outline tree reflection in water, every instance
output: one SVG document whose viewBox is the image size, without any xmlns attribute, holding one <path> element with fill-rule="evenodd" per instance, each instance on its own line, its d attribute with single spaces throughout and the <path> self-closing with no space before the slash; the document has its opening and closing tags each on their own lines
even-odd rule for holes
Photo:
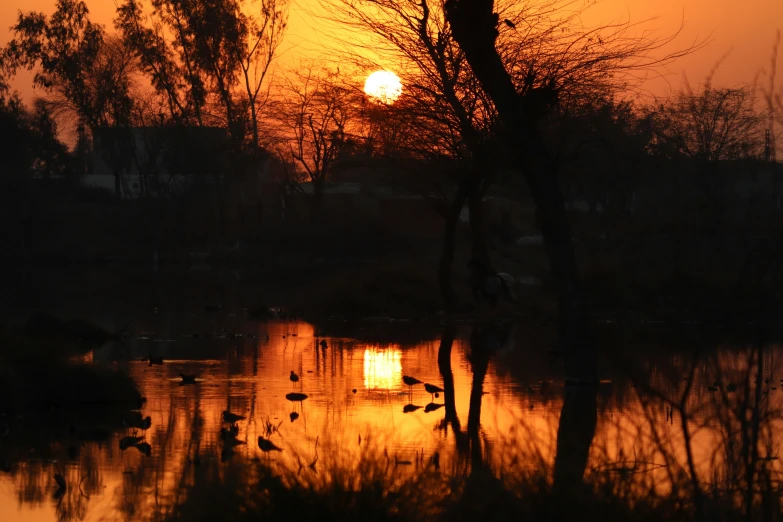
<svg viewBox="0 0 783 522">
<path fill-rule="evenodd" d="M 9 471 L 19 503 L 31 506 L 53 506 L 58 520 L 92 520 L 91 508 L 111 493 L 113 511 L 100 516 L 128 519 L 303 519 L 331 515 L 345 519 L 499 519 L 501 515 L 553 519 L 591 519 L 604 511 L 625 517 L 671 518 L 777 520 L 783 495 L 783 472 L 778 456 L 782 407 L 777 361 L 782 351 L 775 346 L 701 349 L 694 354 L 652 355 L 617 364 L 611 393 L 597 386 L 568 386 L 531 382 L 524 371 L 504 380 L 495 371 L 510 351 L 538 376 L 537 360 L 549 359 L 515 337 L 513 324 L 498 320 L 474 323 L 466 336 L 455 324 L 446 325 L 437 344 L 414 350 L 392 345 L 382 360 L 366 345 L 310 353 L 288 352 L 289 358 L 280 362 L 281 394 L 290 390 L 287 371 L 302 364 L 305 391 L 311 394 L 305 418 L 292 425 L 284 410 L 285 424 L 277 431 L 262 363 L 271 365 L 269 355 L 255 345 L 245 361 L 237 350 L 224 368 L 229 377 L 197 387 L 162 386 L 153 400 L 167 402 L 145 437 L 153 452 L 150 458 L 132 449 L 121 451 L 116 441 L 130 433 L 117 432 L 111 444 L 75 443 L 64 427 L 35 428 L 35 457 L 21 457 L 33 435 L 20 437 L 21 427 L 0 443 L 0 461 L 15 460 Z M 407 370 L 443 388 L 443 408 L 402 414 L 408 388 L 378 372 L 379 361 L 389 362 L 392 376 Z M 226 409 L 246 415 L 237 437 L 245 442 L 266 431 L 285 451 L 268 459 L 242 444 L 222 463 L 219 412 Z M 420 446 L 406 454 L 404 444 L 391 445 L 395 433 L 416 425 L 434 429 L 434 442 L 422 454 Z M 363 406 L 370 416 L 390 412 L 392 423 L 386 433 L 358 433 L 356 421 Z M 329 381 L 331 395 L 318 395 L 322 383 L 350 372 L 354 350 L 357 381 Z M 53 473 L 61 473 L 69 487 L 55 500 Z M 323 411 L 334 412 L 335 423 L 322 424 Z M 528 396 L 502 391 L 504 386 L 528 391 Z M 312 356 L 313 372 L 308 373 L 306 356 Z M 308 430 L 304 438 L 295 438 L 298 429 Z"/>
</svg>

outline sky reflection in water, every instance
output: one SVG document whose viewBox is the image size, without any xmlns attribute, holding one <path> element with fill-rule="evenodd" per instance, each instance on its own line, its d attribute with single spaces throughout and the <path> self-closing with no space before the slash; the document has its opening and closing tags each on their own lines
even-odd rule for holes
<svg viewBox="0 0 783 522">
<path fill-rule="evenodd" d="M 267 460 L 274 466 L 295 470 L 311 464 L 318 453 L 321 469 L 336 462 L 354 462 L 367 452 L 392 462 L 412 463 L 398 468 L 400 476 L 417 472 L 438 452 L 444 473 L 466 468 L 468 460 L 457 449 L 472 435 L 482 448 L 480 456 L 496 470 L 505 466 L 549 476 L 554 461 L 564 388 L 547 380 L 558 373 L 557 364 L 543 364 L 551 372 L 525 382 L 507 371 L 508 344 L 490 359 L 483 383 L 474 381 L 475 358 L 471 358 L 468 330 L 458 332 L 450 356 L 455 411 L 434 405 L 447 404 L 451 397 L 434 398 L 419 384 L 410 391 L 401 379 L 406 374 L 447 389 L 438 360 L 440 339 L 426 339 L 412 345 L 365 343 L 360 340 L 327 338 L 326 349 L 318 343 L 313 326 L 303 322 L 273 322 L 267 325 L 234 327 L 243 336 L 223 339 L 185 339 L 182 332 L 147 333 L 130 342 L 134 358 L 162 354 L 167 361 L 162 366 L 117 359 L 117 347 L 107 347 L 95 353 L 92 362 L 113 364 L 128 371 L 149 400 L 141 412 L 151 417 L 152 425 L 146 432 L 136 431 L 151 448 L 149 457 L 139 445 L 120 450 L 120 438 L 134 434 L 133 429 L 116 433 L 108 445 L 85 444 L 76 459 L 69 458 L 65 444 L 52 449 L 56 464 L 31 456 L 19 463 L 13 472 L 0 474 L 0 520 L 56 520 L 55 473 L 62 472 L 70 486 L 64 498 L 69 518 L 86 520 L 144 518 L 179 502 L 192 474 L 195 459 L 204 466 L 221 465 L 219 461 Z M 636 400 L 625 385 L 606 384 L 599 393 L 597 426 L 587 472 L 634 474 L 652 482 L 664 461 L 650 449 L 651 426 L 660 429 L 677 460 L 682 464 L 681 429 L 661 402 Z M 650 374 L 657 388 L 675 394 L 683 387 L 682 360 L 674 356 Z M 239 422 L 238 442 L 229 453 L 220 436 L 224 409 L 248 418 Z M 708 466 L 718 438 L 702 430 L 695 434 L 697 466 Z M 708 410 L 716 392 L 705 390 L 713 378 L 705 366 L 699 371 L 705 374 L 690 401 Z M 722 368 L 742 373 L 741 359 L 729 350 L 717 357 Z M 264 456 L 255 442 L 261 434 L 285 451 Z M 199 374 L 199 385 L 183 386 L 178 384 L 179 372 Z M 480 406 L 480 429 L 471 435 L 471 410 Z M 290 392 L 307 393 L 308 399 L 298 403 L 285 399 Z M 301 377 L 296 384 L 289 380 L 291 369 Z"/>
</svg>

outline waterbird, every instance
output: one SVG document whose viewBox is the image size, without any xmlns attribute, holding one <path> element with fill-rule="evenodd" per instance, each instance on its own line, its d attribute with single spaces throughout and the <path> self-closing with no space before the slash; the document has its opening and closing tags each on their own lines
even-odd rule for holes
<svg viewBox="0 0 783 522">
<path fill-rule="evenodd" d="M 149 366 L 156 365 L 162 365 L 164 361 L 163 356 L 154 356 L 150 355 L 144 359 L 143 360 L 149 362 Z"/>
<path fill-rule="evenodd" d="M 474 300 L 477 301 L 482 297 L 488 300 L 493 307 L 496 306 L 498 301 L 501 297 L 506 298 L 514 302 L 518 302 L 517 296 L 513 293 L 512 288 L 516 282 L 514 277 L 506 273 L 498 273 L 487 267 L 478 257 L 474 257 L 469 260 L 468 266 L 470 273 L 470 282 Z"/>
<path fill-rule="evenodd" d="M 423 383 L 422 382 L 422 381 L 410 376 L 403 376 L 403 382 L 407 385 L 409 386 L 409 390 L 412 390 L 412 386 Z"/>
<path fill-rule="evenodd" d="M 119 448 L 123 451 L 143 441 L 143 437 L 131 436 L 127 436 L 122 438 L 119 442 Z"/>
<path fill-rule="evenodd" d="M 406 404 L 403 409 L 403 413 L 408 413 L 413 412 L 423 407 L 411 404 Z"/>
<path fill-rule="evenodd" d="M 196 375 L 194 374 L 188 374 L 180 373 L 179 375 L 181 378 L 181 384 L 196 384 Z"/>
<path fill-rule="evenodd" d="M 267 439 L 259 435 L 258 440 L 258 445 L 261 450 L 266 453 L 272 451 L 277 451 L 282 452 L 283 450 L 275 445 L 274 443 Z"/>
<path fill-rule="evenodd" d="M 151 450 L 152 448 L 150 444 L 146 442 L 143 442 L 135 444 L 132 446 L 135 448 L 141 453 L 146 456 L 150 456 L 151 454 Z"/>
<path fill-rule="evenodd" d="M 247 417 L 235 414 L 225 409 L 222 413 L 223 422 L 231 424 L 235 424 L 239 421 L 247 419 L 245 418 Z"/>
<path fill-rule="evenodd" d="M 426 391 L 430 393 L 432 397 L 437 396 L 438 393 L 443 393 L 444 391 L 443 389 L 439 387 L 429 383 L 425 383 L 424 386 Z"/>
<path fill-rule="evenodd" d="M 231 447 L 243 444 L 247 442 L 239 440 L 233 432 L 224 428 L 221 428 L 220 437 L 224 444 L 224 447 Z"/>
<path fill-rule="evenodd" d="M 299 381 L 299 377 L 292 369 L 289 376 L 290 381 L 293 383 L 295 383 Z"/>
<path fill-rule="evenodd" d="M 427 404 L 424 409 L 425 413 L 428 413 L 436 410 L 446 405 L 444 404 L 437 404 L 433 402 L 432 402 L 428 404 Z"/>
</svg>

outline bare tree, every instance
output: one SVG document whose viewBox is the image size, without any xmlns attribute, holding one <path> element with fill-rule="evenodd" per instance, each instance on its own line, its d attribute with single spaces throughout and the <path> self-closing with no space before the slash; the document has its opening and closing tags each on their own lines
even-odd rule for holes
<svg viewBox="0 0 783 522">
<path fill-rule="evenodd" d="M 707 83 L 699 93 L 689 88 L 666 100 L 660 100 L 649 111 L 649 118 L 652 125 L 654 150 L 670 158 L 683 157 L 689 159 L 706 162 L 734 159 L 761 158 L 763 146 L 763 134 L 762 130 L 764 115 L 756 111 L 754 94 L 748 87 L 734 88 L 716 88 Z"/>
<path fill-rule="evenodd" d="M 250 112 L 250 122 L 253 145 L 259 145 L 259 110 L 267 100 L 269 89 L 266 80 L 284 34 L 287 23 L 288 0 L 260 0 L 258 15 L 246 15 L 247 32 L 245 45 L 240 48 L 237 56 L 241 67 L 243 84 Z"/>
<path fill-rule="evenodd" d="M 442 1 L 382 0 L 355 2 L 344 0 L 323 0 L 322 16 L 341 26 L 335 37 L 343 47 L 350 41 L 355 62 L 364 68 L 371 67 L 371 60 L 359 56 L 377 56 L 377 61 L 397 64 L 404 88 L 404 95 L 418 109 L 410 112 L 430 138 L 421 143 L 438 145 L 438 150 L 456 161 L 456 192 L 452 197 L 446 225 L 445 244 L 439 272 L 443 296 L 450 302 L 450 277 L 453 254 L 449 254 L 458 216 L 465 203 L 469 203 L 475 255 L 489 259 L 483 232 L 481 198 L 492 182 L 492 174 L 507 157 L 496 138 L 499 125 L 495 99 L 483 86 L 482 77 L 470 67 L 468 54 L 455 36 L 455 29 Z M 558 103 L 629 85 L 634 71 L 651 65 L 654 61 L 644 59 L 645 54 L 670 41 L 637 38 L 630 34 L 633 24 L 625 23 L 610 24 L 594 29 L 584 27 L 580 19 L 587 6 L 573 0 L 552 0 L 533 4 L 521 4 L 509 1 L 498 2 L 492 19 L 493 47 L 508 76 L 515 95 L 519 96 L 532 125 L 537 125 Z M 356 30 L 357 38 L 345 37 L 345 28 Z M 538 143 L 546 150 L 549 143 Z"/>
<path fill-rule="evenodd" d="M 536 217 L 543 235 L 551 272 L 557 289 L 561 342 L 564 347 L 564 359 L 568 378 L 595 380 L 595 348 L 591 337 L 587 309 L 571 238 L 571 231 L 565 208 L 563 195 L 557 177 L 557 163 L 550 153 L 539 125 L 540 118 L 557 105 L 564 83 L 555 76 L 550 76 L 541 87 L 520 90 L 514 79 L 513 69 L 504 61 L 498 45 L 500 19 L 493 0 L 446 0 L 444 7 L 455 38 L 483 89 L 492 100 L 503 123 L 509 151 L 524 174 L 537 208 Z M 623 53 L 615 54 L 610 61 L 620 66 L 648 66 L 661 61 L 647 58 L 650 51 L 660 46 L 660 42 L 631 39 L 631 46 Z M 584 50 L 601 49 L 603 37 L 597 33 L 598 42 L 585 42 Z M 580 34 L 575 41 L 563 48 L 562 56 L 570 57 L 569 49 L 583 39 Z M 523 30 L 524 12 L 520 21 L 511 21 L 514 29 Z M 600 54 L 587 61 L 583 67 L 602 62 Z M 550 21 L 544 27 L 557 26 Z M 550 65 L 551 60 L 545 59 L 544 64 Z M 531 77 L 534 85 L 538 75 Z"/>
<path fill-rule="evenodd" d="M 357 115 L 358 95 L 355 90 L 340 84 L 336 73 L 312 66 L 299 69 L 284 81 L 279 93 L 270 108 L 270 118 L 275 129 L 274 144 L 284 164 L 292 162 L 303 171 L 314 189 L 311 202 L 313 215 L 320 209 L 323 199 L 325 184 L 330 179 L 335 163 L 351 138 L 351 128 Z"/>
</svg>

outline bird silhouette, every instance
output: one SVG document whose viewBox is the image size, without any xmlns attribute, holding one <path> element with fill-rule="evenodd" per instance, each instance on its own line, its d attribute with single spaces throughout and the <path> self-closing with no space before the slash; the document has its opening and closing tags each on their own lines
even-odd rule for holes
<svg viewBox="0 0 783 522">
<path fill-rule="evenodd" d="M 404 384 L 408 385 L 409 389 L 409 391 L 412 391 L 412 386 L 423 383 L 422 382 L 422 381 L 410 376 L 403 376 L 403 380 Z"/>
<path fill-rule="evenodd" d="M 427 404 L 424 409 L 425 413 L 428 413 L 436 410 L 446 405 L 444 404 L 438 404 L 434 403 L 430 402 L 432 403 Z"/>
<path fill-rule="evenodd" d="M 413 412 L 423 407 L 412 404 L 406 404 L 403 409 L 403 413 L 408 413 Z"/>
<path fill-rule="evenodd" d="M 236 438 L 236 434 L 231 431 L 225 428 L 221 428 L 220 437 L 224 444 L 224 447 L 233 447 L 239 445 L 247 443 Z"/>
<path fill-rule="evenodd" d="M 289 376 L 290 381 L 293 383 L 297 383 L 299 381 L 299 377 L 292 369 Z"/>
<path fill-rule="evenodd" d="M 320 344 L 321 349 L 326 350 L 328 345 L 327 346 L 327 341 L 324 339 L 322 339 L 319 344 Z"/>
<path fill-rule="evenodd" d="M 433 399 L 436 394 L 444 392 L 444 390 L 443 389 L 439 387 L 429 383 L 425 383 L 424 386 L 426 391 L 430 393 L 433 397 Z"/>
<path fill-rule="evenodd" d="M 179 375 L 181 378 L 181 384 L 196 384 L 196 375 L 194 374 L 188 374 L 180 373 Z"/>
<path fill-rule="evenodd" d="M 151 355 L 142 360 L 148 361 L 149 365 L 149 366 L 156 365 L 162 365 L 164 361 L 164 360 L 163 356 L 153 356 Z"/>
<path fill-rule="evenodd" d="M 242 420 L 246 420 L 246 417 L 241 415 L 235 414 L 225 409 L 222 413 L 223 422 L 228 423 L 233 425 Z"/>
<path fill-rule="evenodd" d="M 141 453 L 146 456 L 150 456 L 151 454 L 151 450 L 152 448 L 150 444 L 146 442 L 143 442 L 135 444 L 132 446 L 135 448 Z"/>
<path fill-rule="evenodd" d="M 291 423 L 292 422 L 299 418 L 299 413 L 295 412 L 291 412 L 289 415 Z"/>
<path fill-rule="evenodd" d="M 274 443 L 267 439 L 259 435 L 258 440 L 258 445 L 261 450 L 266 453 L 273 451 L 277 451 L 282 452 L 283 450 L 275 445 Z"/>
<path fill-rule="evenodd" d="M 119 448 L 123 451 L 143 441 L 143 437 L 130 436 L 126 436 L 121 439 L 119 443 Z"/>
</svg>

